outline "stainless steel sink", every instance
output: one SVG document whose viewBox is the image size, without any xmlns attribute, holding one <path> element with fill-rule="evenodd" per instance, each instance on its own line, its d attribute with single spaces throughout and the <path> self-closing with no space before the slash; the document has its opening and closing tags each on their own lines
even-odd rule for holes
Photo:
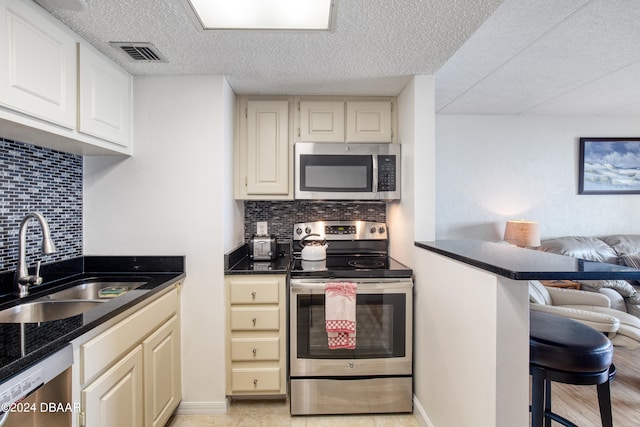
<svg viewBox="0 0 640 427">
<path fill-rule="evenodd" d="M 126 292 L 137 288 L 149 282 L 145 281 L 101 281 L 97 280 L 79 284 L 67 289 L 53 293 L 45 297 L 49 300 L 98 300 L 103 301 L 121 295 Z"/>
<path fill-rule="evenodd" d="M 0 311 L 0 323 L 32 323 L 49 321 L 62 319 L 74 316 L 82 313 L 102 303 L 102 301 L 98 300 L 96 301 L 36 301 L 15 306 L 11 308 Z"/>
</svg>

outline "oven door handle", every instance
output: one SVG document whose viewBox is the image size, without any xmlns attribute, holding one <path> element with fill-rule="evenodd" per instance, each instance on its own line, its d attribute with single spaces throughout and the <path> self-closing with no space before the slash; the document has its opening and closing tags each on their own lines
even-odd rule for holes
<svg viewBox="0 0 640 427">
<path fill-rule="evenodd" d="M 385 291 L 392 291 L 400 289 L 409 289 L 413 287 L 413 284 L 411 280 L 401 280 L 389 282 L 352 281 L 346 280 L 342 280 L 354 283 L 358 286 L 358 292 L 367 292 L 374 291 L 378 292 Z M 315 293 L 324 292 L 325 287 L 325 283 L 336 282 L 331 280 L 317 281 L 295 280 L 291 280 L 290 285 L 291 291 L 297 293 Z"/>
</svg>

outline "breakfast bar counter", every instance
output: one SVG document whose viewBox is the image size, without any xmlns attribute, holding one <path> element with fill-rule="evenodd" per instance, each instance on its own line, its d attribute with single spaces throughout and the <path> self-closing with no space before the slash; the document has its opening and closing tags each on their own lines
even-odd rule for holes
<svg viewBox="0 0 640 427">
<path fill-rule="evenodd" d="M 618 265 L 589 261 L 551 253 L 522 248 L 504 243 L 498 243 L 476 240 L 439 240 L 428 242 L 415 242 L 416 246 L 504 277 L 516 280 L 640 280 L 640 270 Z"/>
<path fill-rule="evenodd" d="M 413 257 L 416 284 L 415 343 L 415 396 L 420 405 L 417 409 L 432 426 L 521 426 L 529 424 L 529 307 L 528 280 L 557 280 L 640 279 L 640 271 L 617 265 L 586 261 L 505 244 L 473 240 L 436 240 L 415 242 Z"/>
</svg>

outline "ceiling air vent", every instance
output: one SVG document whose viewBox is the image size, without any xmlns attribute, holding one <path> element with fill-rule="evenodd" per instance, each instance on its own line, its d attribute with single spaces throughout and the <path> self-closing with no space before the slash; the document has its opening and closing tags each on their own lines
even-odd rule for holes
<svg viewBox="0 0 640 427">
<path fill-rule="evenodd" d="M 152 44 L 147 42 L 109 42 L 110 45 L 120 49 L 128 55 L 133 61 L 156 62 L 167 62 L 166 60 Z"/>
</svg>

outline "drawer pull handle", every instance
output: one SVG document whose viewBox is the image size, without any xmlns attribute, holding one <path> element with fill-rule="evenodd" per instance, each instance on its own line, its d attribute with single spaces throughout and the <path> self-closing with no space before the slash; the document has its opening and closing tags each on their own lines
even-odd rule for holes
<svg viewBox="0 0 640 427">
<path fill-rule="evenodd" d="M 254 326 L 256 326 L 257 318 L 253 317 L 255 318 L 252 318 L 253 327 Z"/>
<path fill-rule="evenodd" d="M 252 299 L 254 299 L 255 301 L 257 293 L 256 291 L 252 291 L 251 293 L 252 297 Z"/>
<path fill-rule="evenodd" d="M 255 357 L 257 353 L 257 348 L 253 348 L 252 352 L 254 356 Z"/>
<path fill-rule="evenodd" d="M 253 382 L 254 386 L 257 387 L 258 379 L 254 379 Z"/>
</svg>

